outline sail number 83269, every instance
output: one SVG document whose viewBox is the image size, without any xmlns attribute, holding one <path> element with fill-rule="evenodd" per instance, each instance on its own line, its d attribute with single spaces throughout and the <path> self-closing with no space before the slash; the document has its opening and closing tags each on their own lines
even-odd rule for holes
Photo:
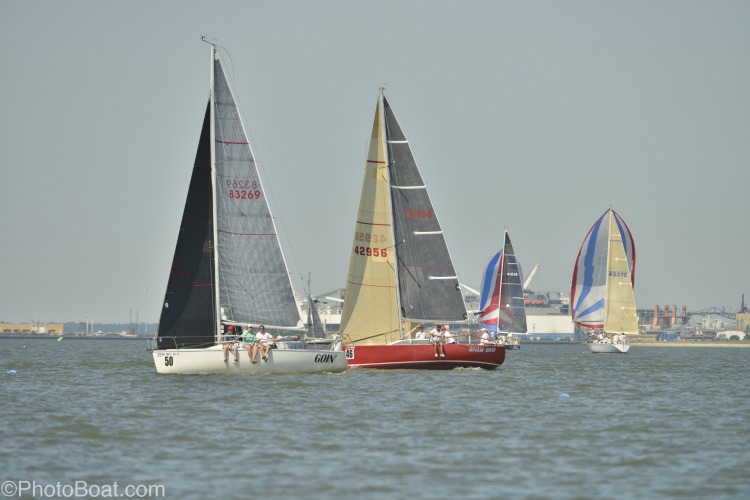
<svg viewBox="0 0 750 500">
<path fill-rule="evenodd" d="M 226 179 L 227 194 L 230 199 L 248 200 L 252 200 L 261 198 L 261 192 L 258 188 L 257 180 L 239 179 Z"/>
</svg>

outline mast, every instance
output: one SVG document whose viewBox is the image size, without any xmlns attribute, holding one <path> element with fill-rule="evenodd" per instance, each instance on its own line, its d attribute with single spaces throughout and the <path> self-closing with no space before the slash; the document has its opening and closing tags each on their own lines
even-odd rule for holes
<svg viewBox="0 0 750 500">
<path fill-rule="evenodd" d="M 311 338 L 314 336 L 313 321 L 312 306 L 313 308 L 313 300 L 311 292 L 311 274 L 312 273 L 308 272 L 308 307 L 307 322 L 308 326 L 307 331 L 307 337 Z"/>
<path fill-rule="evenodd" d="M 504 233 L 502 248 L 500 255 L 500 261 L 498 265 L 498 274 L 497 285 L 499 290 L 498 293 L 498 305 L 497 322 L 496 331 L 501 334 L 503 328 L 501 319 L 503 314 L 504 300 L 508 300 L 503 296 L 505 280 L 505 269 L 507 261 L 506 249 L 507 229 Z M 508 331 L 510 331 L 510 323 L 508 326 Z"/>
<path fill-rule="evenodd" d="M 608 213 L 607 234 L 607 246 L 606 259 L 604 268 L 605 274 L 605 300 L 604 309 L 603 330 L 606 330 L 607 320 L 609 313 L 609 302 L 610 298 L 608 292 L 611 278 L 609 273 L 611 254 L 612 232 L 612 209 L 610 208 Z"/>
<path fill-rule="evenodd" d="M 221 340 L 221 311 L 219 278 L 218 253 L 218 226 L 216 192 L 217 175 L 216 171 L 215 112 L 216 107 L 215 96 L 215 72 L 216 50 L 215 44 L 211 43 L 210 96 L 210 138 L 211 160 L 211 183 L 212 187 L 211 192 L 212 214 L 213 247 L 211 250 L 212 254 L 215 301 L 215 308 L 213 312 L 215 324 L 215 339 L 217 343 Z"/>
<path fill-rule="evenodd" d="M 398 268 L 400 259 L 398 258 L 399 252 L 399 245 L 401 242 L 395 241 L 396 232 L 395 229 L 396 225 L 395 214 L 396 209 L 393 197 L 392 181 L 390 173 L 390 165 L 394 162 L 390 145 L 390 132 L 388 122 L 385 118 L 384 93 L 384 87 L 380 87 L 378 104 L 381 110 L 381 114 L 385 131 L 385 150 L 388 167 L 385 172 L 388 172 L 387 183 L 388 200 L 391 207 L 390 218 L 391 227 L 394 228 L 393 233 L 394 238 L 393 245 L 393 249 L 397 256 L 394 262 L 395 266 L 391 269 L 395 276 L 395 283 L 396 299 L 398 318 L 399 338 L 403 339 L 404 333 L 404 318 L 402 314 L 403 309 L 401 300 L 400 283 Z"/>
</svg>

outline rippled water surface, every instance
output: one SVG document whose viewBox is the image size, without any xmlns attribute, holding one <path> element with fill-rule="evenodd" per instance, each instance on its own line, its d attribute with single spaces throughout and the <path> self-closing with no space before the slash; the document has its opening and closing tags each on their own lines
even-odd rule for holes
<svg viewBox="0 0 750 500">
<path fill-rule="evenodd" d="M 750 348 L 633 347 L 627 355 L 589 354 L 584 346 L 524 345 L 520 351 L 508 352 L 505 364 L 496 370 L 412 371 L 351 371 L 341 374 L 294 376 L 179 376 L 157 375 L 144 341 L 42 340 L 0 340 L 0 437 L 0 480 L 52 484 L 85 481 L 89 484 L 160 484 L 169 498 L 640 498 L 750 498 Z"/>
</svg>

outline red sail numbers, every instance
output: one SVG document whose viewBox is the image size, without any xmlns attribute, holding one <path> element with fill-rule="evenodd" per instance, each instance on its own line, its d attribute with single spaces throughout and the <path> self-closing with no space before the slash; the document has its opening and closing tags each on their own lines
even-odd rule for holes
<svg viewBox="0 0 750 500">
<path fill-rule="evenodd" d="M 229 179 L 225 181 L 227 188 L 227 195 L 230 199 L 245 200 L 256 200 L 261 198 L 261 192 L 258 188 L 257 180 L 252 180 L 242 179 L 238 180 L 234 179 Z"/>
<path fill-rule="evenodd" d="M 414 209 L 407 209 L 403 211 L 407 219 L 432 219 L 434 216 L 432 210 Z"/>
</svg>

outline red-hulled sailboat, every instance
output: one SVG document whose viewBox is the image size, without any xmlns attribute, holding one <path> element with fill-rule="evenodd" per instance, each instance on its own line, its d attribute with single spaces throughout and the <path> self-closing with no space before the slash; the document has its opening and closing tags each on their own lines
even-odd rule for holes
<svg viewBox="0 0 750 500">
<path fill-rule="evenodd" d="M 475 367 L 493 369 L 502 364 L 505 358 L 505 350 L 502 346 L 471 343 L 461 341 L 445 345 L 445 357 L 435 357 L 435 350 L 428 339 L 413 339 L 413 333 L 419 323 L 466 325 L 467 313 L 456 275 L 441 228 L 409 145 L 381 88 L 375 115 L 355 230 L 340 329 L 344 339 L 349 368 L 430 369 L 450 369 L 460 367 Z"/>
</svg>

